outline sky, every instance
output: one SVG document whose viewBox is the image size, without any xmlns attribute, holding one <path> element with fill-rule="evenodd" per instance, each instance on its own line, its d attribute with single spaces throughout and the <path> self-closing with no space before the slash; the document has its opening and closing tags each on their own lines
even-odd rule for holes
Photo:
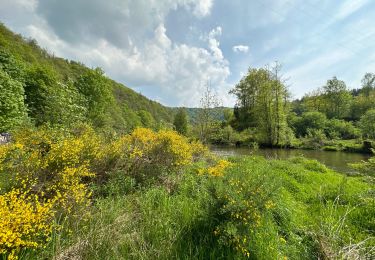
<svg viewBox="0 0 375 260">
<path fill-rule="evenodd" d="M 361 79 L 366 72 L 375 72 L 375 1 L 369 0 L 170 0 L 0 0 L 0 21 L 17 33 L 36 39 L 40 46 L 57 56 L 81 62 L 90 67 L 101 67 L 106 71 L 106 75 L 144 95 L 167 106 L 197 106 L 207 83 L 214 89 L 224 106 L 233 106 L 236 98 L 228 93 L 245 74 L 249 68 L 257 68 L 269 65 L 276 61 L 282 64 L 282 72 L 293 98 L 300 98 L 305 94 L 325 84 L 327 80 L 335 76 L 346 82 L 348 88 L 360 88 Z"/>
</svg>

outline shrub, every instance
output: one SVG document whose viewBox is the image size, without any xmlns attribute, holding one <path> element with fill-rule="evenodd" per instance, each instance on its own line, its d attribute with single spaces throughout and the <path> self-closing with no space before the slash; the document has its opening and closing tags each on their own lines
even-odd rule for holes
<svg viewBox="0 0 375 260">
<path fill-rule="evenodd" d="M 95 175 L 92 168 L 95 161 L 99 159 L 100 142 L 98 137 L 91 128 L 84 126 L 81 129 L 77 128 L 75 135 L 63 131 L 59 132 L 55 129 L 24 130 L 14 135 L 15 142 L 4 147 L 0 147 L 0 153 L 3 161 L 1 169 L 2 173 L 9 176 L 15 183 L 15 187 L 25 190 L 30 190 L 45 199 L 51 199 L 58 196 L 60 205 L 69 211 L 75 204 L 86 203 L 90 193 L 87 188 L 84 180 Z"/>
<path fill-rule="evenodd" d="M 343 120 L 336 119 L 332 119 L 327 122 L 326 131 L 325 131 L 328 137 L 332 139 L 345 139 L 343 140 L 350 139 L 354 139 L 359 137 L 360 135 L 360 130 L 354 126 L 351 122 L 347 122 Z"/>
<path fill-rule="evenodd" d="M 52 231 L 53 227 L 52 221 L 54 214 L 53 208 L 54 202 L 50 200 L 40 202 L 37 195 L 22 191 L 18 189 L 14 189 L 0 196 L 0 254 L 8 254 L 8 259 L 17 259 L 16 255 L 21 249 L 28 248 L 39 248 L 44 246 L 46 240 L 48 240 Z"/>
<path fill-rule="evenodd" d="M 317 112 L 306 112 L 302 114 L 302 116 L 295 119 L 293 123 L 293 127 L 298 137 L 303 137 L 307 135 L 308 135 L 309 131 L 315 131 L 319 129 L 323 129 L 325 127 L 327 119 L 325 115 L 323 113 Z"/>
<path fill-rule="evenodd" d="M 24 129 L 13 134 L 13 142 L 0 146 L 0 178 L 7 178 L 6 185 L 1 183 L 0 204 L 0 253 L 14 254 L 24 248 L 34 249 L 45 243 L 51 232 L 53 218 L 68 216 L 72 221 L 77 217 L 81 217 L 91 202 L 91 190 L 89 186 L 93 187 L 108 186 L 97 189 L 99 193 L 110 195 L 116 194 L 120 195 L 132 190 L 135 183 L 134 179 L 140 181 L 164 180 L 165 173 L 177 172 L 207 154 L 209 150 L 200 143 L 191 141 L 173 131 L 164 130 L 157 132 L 143 128 L 138 128 L 130 134 L 106 140 L 87 125 L 79 125 L 70 131 L 54 128 Z M 220 170 L 223 166 L 220 162 L 217 168 L 212 168 L 213 174 Z M 12 219 L 19 222 L 13 225 L 9 223 Z"/>
<path fill-rule="evenodd" d="M 361 118 L 359 124 L 362 131 L 363 136 L 367 138 L 374 139 L 375 139 L 375 109 L 371 109 L 373 110 L 368 110 Z"/>
</svg>

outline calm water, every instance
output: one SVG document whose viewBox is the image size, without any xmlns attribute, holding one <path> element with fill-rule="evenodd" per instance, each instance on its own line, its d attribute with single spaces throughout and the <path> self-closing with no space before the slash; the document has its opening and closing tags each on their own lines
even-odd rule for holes
<svg viewBox="0 0 375 260">
<path fill-rule="evenodd" d="M 365 154 L 339 152 L 329 151 L 309 150 L 287 149 L 270 149 L 268 148 L 255 150 L 248 148 L 226 147 L 216 146 L 212 146 L 211 151 L 219 155 L 223 156 L 246 155 L 261 155 L 266 158 L 279 159 L 286 159 L 292 157 L 299 156 L 303 156 L 307 158 L 315 159 L 324 164 L 328 167 L 340 172 L 350 173 L 354 171 L 346 164 L 359 162 L 362 160 L 367 160 L 371 155 Z"/>
</svg>

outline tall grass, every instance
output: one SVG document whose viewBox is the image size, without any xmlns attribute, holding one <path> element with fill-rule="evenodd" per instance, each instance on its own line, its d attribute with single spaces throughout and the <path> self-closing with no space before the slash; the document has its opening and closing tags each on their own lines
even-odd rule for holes
<svg viewBox="0 0 375 260">
<path fill-rule="evenodd" d="M 361 177 L 349 177 L 333 172 L 317 162 L 300 158 L 283 161 L 277 160 L 267 161 L 259 156 L 249 158 L 231 158 L 234 166 L 228 169 L 223 177 L 212 177 L 205 175 L 197 175 L 195 166 L 191 167 L 183 174 L 176 174 L 169 177 L 175 181 L 175 187 L 171 189 L 163 184 L 157 184 L 141 188 L 133 186 L 130 181 L 119 181 L 115 179 L 107 184 L 106 192 L 99 196 L 91 207 L 91 215 L 89 219 L 68 224 L 70 232 L 56 234 L 50 246 L 45 250 L 33 255 L 28 255 L 25 259 L 36 259 L 42 257 L 61 259 L 246 259 L 361 259 L 374 257 L 375 208 L 372 184 L 364 182 Z M 249 218 L 248 225 L 234 215 L 244 212 L 245 206 L 241 202 L 245 199 L 254 204 L 249 214 L 259 214 L 259 220 Z M 245 251 L 239 249 L 238 244 L 233 242 L 236 238 L 247 239 L 241 244 Z M 242 189 L 230 184 L 239 181 Z"/>
</svg>

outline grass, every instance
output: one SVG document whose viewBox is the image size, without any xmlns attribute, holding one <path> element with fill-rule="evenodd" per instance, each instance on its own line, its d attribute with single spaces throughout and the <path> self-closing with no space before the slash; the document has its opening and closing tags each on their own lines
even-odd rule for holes
<svg viewBox="0 0 375 260">
<path fill-rule="evenodd" d="M 192 166 L 185 173 L 171 176 L 175 183 L 175 188 L 171 189 L 161 185 L 153 185 L 145 187 L 135 187 L 131 181 L 119 181 L 114 178 L 107 186 L 106 195 L 98 196 L 90 209 L 90 216 L 88 220 L 76 219 L 65 224 L 71 230 L 55 234 L 54 238 L 45 250 L 34 253 L 26 253 L 20 258 L 29 259 L 54 258 L 59 259 L 237 259 L 245 258 L 256 259 L 301 259 L 344 258 L 351 259 L 374 256 L 375 214 L 374 186 L 360 177 L 348 177 L 332 171 L 316 161 L 299 158 L 287 160 L 266 160 L 260 157 L 239 157 L 230 159 L 234 164 L 223 177 L 198 176 Z M 246 209 L 242 203 L 245 199 L 253 203 L 251 214 L 259 214 L 259 224 L 255 220 L 246 225 L 243 220 L 233 217 Z M 250 254 L 245 254 L 236 247 L 235 238 L 247 240 L 241 244 Z M 238 181 L 242 186 L 240 191 L 238 186 L 232 184 Z M 266 206 L 272 200 L 272 207 Z"/>
</svg>

